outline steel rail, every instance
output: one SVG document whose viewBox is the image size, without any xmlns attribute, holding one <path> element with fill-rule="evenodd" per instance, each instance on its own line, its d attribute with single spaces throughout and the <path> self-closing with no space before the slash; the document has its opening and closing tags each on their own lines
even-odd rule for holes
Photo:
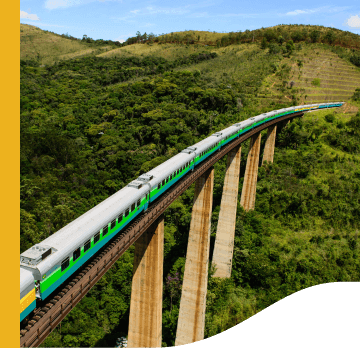
<svg viewBox="0 0 360 348">
<path fill-rule="evenodd" d="M 254 128 L 250 131 L 229 143 L 216 152 L 192 171 L 188 173 L 155 201 L 148 209 L 137 217 L 121 234 L 117 236 L 101 249 L 98 255 L 89 260 L 87 264 L 74 273 L 71 279 L 39 308 L 28 322 L 26 327 L 20 330 L 20 347 L 32 347 L 40 345 L 45 339 L 75 306 L 89 291 L 113 265 L 119 258 L 152 224 L 167 209 L 169 205 L 187 189 L 194 182 L 218 161 L 234 148 L 255 134 L 269 127 L 270 126 L 291 118 L 302 116 L 305 112 L 299 112 L 283 116 Z"/>
</svg>

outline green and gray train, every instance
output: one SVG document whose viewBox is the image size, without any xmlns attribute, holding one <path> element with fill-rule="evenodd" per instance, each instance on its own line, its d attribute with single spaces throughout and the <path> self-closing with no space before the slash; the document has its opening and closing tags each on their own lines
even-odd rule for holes
<svg viewBox="0 0 360 348">
<path fill-rule="evenodd" d="M 226 144 L 257 126 L 282 116 L 302 111 L 308 111 L 342 106 L 343 102 L 337 102 L 296 106 L 262 114 L 233 125 L 204 139 L 196 144 L 192 145 L 168 160 L 132 182 L 40 243 L 35 245 L 20 255 L 20 322 L 24 319 L 39 305 L 59 287 L 81 266 L 111 239 L 125 228 L 137 215 L 146 210 L 148 206 L 188 172 Z"/>
</svg>

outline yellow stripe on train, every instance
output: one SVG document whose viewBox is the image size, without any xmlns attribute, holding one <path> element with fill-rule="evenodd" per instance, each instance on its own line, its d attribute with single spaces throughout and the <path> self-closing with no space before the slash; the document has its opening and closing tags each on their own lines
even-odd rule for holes
<svg viewBox="0 0 360 348">
<path fill-rule="evenodd" d="M 21 299 L 20 300 L 20 313 L 26 309 L 34 300 L 35 302 L 35 288 L 33 289 Z"/>
<path fill-rule="evenodd" d="M 296 109 L 293 111 L 299 111 L 306 110 L 315 109 L 319 107 L 317 106 L 312 106 L 314 107 L 309 107 Z"/>
</svg>

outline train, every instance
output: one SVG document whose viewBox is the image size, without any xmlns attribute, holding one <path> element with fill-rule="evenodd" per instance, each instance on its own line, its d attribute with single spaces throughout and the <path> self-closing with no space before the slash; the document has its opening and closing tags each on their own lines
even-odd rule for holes
<svg viewBox="0 0 360 348">
<path fill-rule="evenodd" d="M 342 106 L 344 102 L 335 102 L 296 106 L 264 113 L 235 124 L 218 132 L 183 150 L 179 153 L 131 182 L 126 186 L 67 225 L 41 242 L 20 254 L 20 322 L 27 318 L 29 314 L 64 283 L 69 277 L 130 223 L 135 218 L 144 211 L 160 196 L 196 166 L 221 148 L 241 135 L 262 124 L 283 116 L 302 111 L 309 111 Z"/>
</svg>

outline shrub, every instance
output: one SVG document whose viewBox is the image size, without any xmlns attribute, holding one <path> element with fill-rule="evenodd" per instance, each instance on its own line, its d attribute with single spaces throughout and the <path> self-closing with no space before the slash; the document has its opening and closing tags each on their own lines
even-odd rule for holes
<svg viewBox="0 0 360 348">
<path fill-rule="evenodd" d="M 289 54 L 291 54 L 293 51 L 295 47 L 294 44 L 295 43 L 291 40 L 287 42 L 286 45 L 286 49 Z"/>
<path fill-rule="evenodd" d="M 325 36 L 326 41 L 330 44 L 331 44 L 335 41 L 336 37 L 335 33 L 333 31 L 329 31 Z"/>
<path fill-rule="evenodd" d="M 320 79 L 318 78 L 316 78 L 310 83 L 314 86 L 319 87 L 320 85 Z"/>
<path fill-rule="evenodd" d="M 311 42 L 315 43 L 319 40 L 320 36 L 320 31 L 316 30 L 312 30 L 314 31 L 311 31 L 310 36 Z"/>
<path fill-rule="evenodd" d="M 360 67 L 360 54 L 358 53 L 356 54 L 352 54 L 354 55 L 350 57 L 350 62 L 359 67 Z"/>
<path fill-rule="evenodd" d="M 353 96 L 352 97 L 353 100 L 356 101 L 360 101 L 360 88 L 357 88 L 355 91 Z"/>
<path fill-rule="evenodd" d="M 325 120 L 330 123 L 333 123 L 335 119 L 335 118 L 334 114 L 328 114 L 325 116 Z"/>
<path fill-rule="evenodd" d="M 278 45 L 274 43 L 270 43 L 269 46 L 269 54 L 276 54 L 280 53 L 281 49 Z"/>
<path fill-rule="evenodd" d="M 267 41 L 265 37 L 263 37 L 260 48 L 263 49 L 267 48 L 268 44 L 267 45 Z"/>
</svg>

